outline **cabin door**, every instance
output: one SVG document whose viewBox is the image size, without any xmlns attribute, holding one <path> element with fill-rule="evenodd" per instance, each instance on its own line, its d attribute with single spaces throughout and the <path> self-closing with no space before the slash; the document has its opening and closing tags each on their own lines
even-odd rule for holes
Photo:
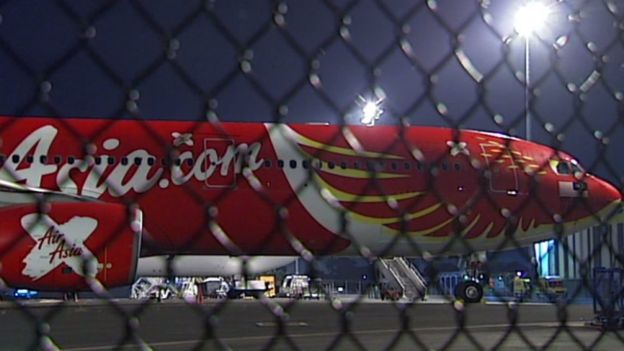
<svg viewBox="0 0 624 351">
<path fill-rule="evenodd" d="M 526 184 L 523 178 L 525 175 L 522 168 L 521 154 L 506 146 L 496 143 L 490 143 L 481 144 L 482 154 L 487 164 L 487 168 L 490 172 L 489 175 L 490 191 L 495 192 L 502 192 L 514 196 L 526 191 Z"/>
<path fill-rule="evenodd" d="M 236 186 L 236 176 L 240 167 L 241 155 L 238 155 L 236 147 L 233 139 L 220 138 L 209 136 L 201 137 L 203 146 L 202 157 L 199 161 L 203 163 L 202 168 L 206 172 L 205 181 L 206 186 L 212 188 L 227 188 Z"/>
</svg>

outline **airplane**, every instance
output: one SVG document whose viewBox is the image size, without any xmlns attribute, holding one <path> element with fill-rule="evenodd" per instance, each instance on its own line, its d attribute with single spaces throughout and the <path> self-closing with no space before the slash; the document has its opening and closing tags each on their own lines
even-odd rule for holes
<svg viewBox="0 0 624 351">
<path fill-rule="evenodd" d="M 620 208 L 621 192 L 606 181 L 586 172 L 574 157 L 546 146 L 497 133 L 444 128 L 407 126 L 349 126 L 297 124 L 245 123 L 26 117 L 0 116 L 0 279 L 6 286 L 45 290 L 68 291 L 104 289 L 131 284 L 142 261 L 157 256 L 193 257 L 213 255 L 228 259 L 233 256 L 274 256 L 301 257 L 308 260 L 325 255 L 357 255 L 373 259 L 387 256 L 468 255 L 475 252 L 510 249 L 569 234 L 613 218 Z M 484 294 L 480 286 L 470 281 L 461 284 L 456 293 L 468 302 L 478 302 Z"/>
</svg>

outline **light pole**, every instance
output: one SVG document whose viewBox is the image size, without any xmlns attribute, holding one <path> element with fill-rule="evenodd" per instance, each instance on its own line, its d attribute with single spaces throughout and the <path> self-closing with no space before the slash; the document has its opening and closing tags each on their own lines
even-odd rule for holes
<svg viewBox="0 0 624 351">
<path fill-rule="evenodd" d="M 525 87 L 524 91 L 525 97 L 525 125 L 526 133 L 525 138 L 531 141 L 531 123 L 530 100 L 531 96 L 530 87 L 530 37 L 542 29 L 545 24 L 550 13 L 550 9 L 545 5 L 537 0 L 530 0 L 516 12 L 514 25 L 516 32 L 525 39 Z M 548 272 L 548 264 L 544 265 L 543 262 L 549 251 L 542 251 L 544 245 L 548 245 L 553 241 L 546 241 L 546 242 L 534 244 L 531 256 L 535 259 L 535 274 L 538 275 Z"/>
<path fill-rule="evenodd" d="M 530 46 L 530 36 L 525 36 L 525 87 L 524 91 L 525 109 L 525 136 L 526 140 L 531 140 L 531 118 L 532 120 L 530 109 Z"/>
<path fill-rule="evenodd" d="M 531 141 L 531 126 L 530 99 L 530 39 L 532 35 L 540 30 L 545 24 L 550 13 L 550 9 L 542 3 L 537 1 L 530 1 L 520 8 L 516 14 L 514 23 L 515 29 L 519 35 L 525 38 L 525 119 L 526 139 Z"/>
</svg>

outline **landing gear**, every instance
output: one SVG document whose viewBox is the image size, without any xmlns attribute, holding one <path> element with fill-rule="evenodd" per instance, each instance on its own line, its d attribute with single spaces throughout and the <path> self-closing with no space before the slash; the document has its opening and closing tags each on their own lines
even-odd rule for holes
<svg viewBox="0 0 624 351">
<path fill-rule="evenodd" d="M 65 292 L 63 295 L 63 300 L 67 302 L 71 301 L 76 302 L 78 301 L 78 293 L 76 292 Z"/>
<path fill-rule="evenodd" d="M 489 280 L 487 273 L 482 270 L 484 264 L 486 260 L 487 256 L 485 252 L 476 252 L 459 262 L 465 263 L 466 269 L 464 280 L 458 283 L 455 288 L 454 293 L 455 297 L 467 303 L 477 303 L 481 301 L 484 295 L 483 284 L 487 284 Z"/>
<path fill-rule="evenodd" d="M 476 303 L 480 302 L 483 297 L 483 287 L 478 283 L 471 280 L 459 282 L 455 289 L 455 297 L 462 300 L 466 303 Z"/>
</svg>

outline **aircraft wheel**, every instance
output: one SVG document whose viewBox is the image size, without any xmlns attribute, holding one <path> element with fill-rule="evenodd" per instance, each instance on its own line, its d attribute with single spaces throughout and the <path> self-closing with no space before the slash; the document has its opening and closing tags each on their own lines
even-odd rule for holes
<svg viewBox="0 0 624 351">
<path fill-rule="evenodd" d="M 466 281 L 458 284 L 455 289 L 455 294 L 456 298 L 461 299 L 466 303 L 476 303 L 480 302 L 483 297 L 483 289 L 481 285 L 476 282 L 472 281 Z"/>
</svg>

